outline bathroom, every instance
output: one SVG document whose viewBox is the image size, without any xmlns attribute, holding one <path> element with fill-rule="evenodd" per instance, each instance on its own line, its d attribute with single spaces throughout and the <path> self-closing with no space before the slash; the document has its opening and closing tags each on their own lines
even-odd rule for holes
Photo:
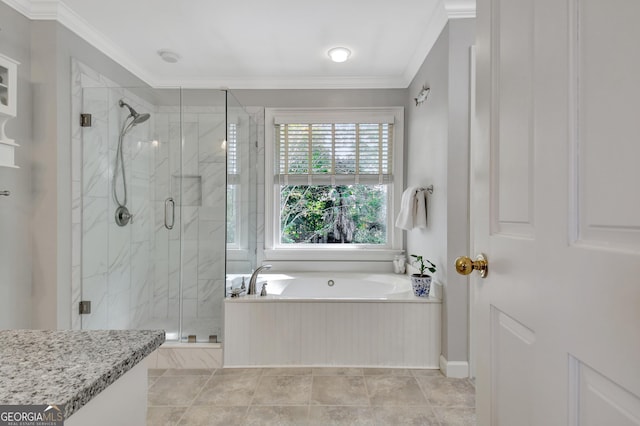
<svg viewBox="0 0 640 426">
<path fill-rule="evenodd" d="M 6 132 L 21 145 L 15 150 L 15 168 L 0 168 L 1 187 L 12 195 L 0 198 L 2 291 L 0 314 L 0 329 L 47 329 L 164 328 L 167 340 L 186 344 L 192 335 L 200 348 L 219 350 L 225 343 L 223 306 L 225 295 L 225 274 L 250 274 L 259 264 L 273 264 L 273 273 L 315 271 L 392 273 L 392 257 L 401 251 L 423 254 L 439 266 L 433 293 L 446 300 L 438 317 L 436 353 L 427 363 L 414 362 L 407 366 L 440 369 L 449 377 L 469 377 L 469 297 L 465 278 L 454 273 L 453 259 L 468 250 L 468 230 L 453 224 L 466 223 L 468 188 L 469 110 L 469 50 L 475 35 L 474 18 L 442 20 L 442 32 L 432 36 L 430 53 L 407 87 L 366 89 L 155 89 L 66 26 L 55 20 L 30 20 L 6 3 L 0 3 L 0 52 L 18 61 L 18 109 Z M 304 108 L 330 108 L 353 109 L 363 107 L 385 109 L 403 107 L 403 153 L 396 179 L 403 187 L 434 185 L 428 197 L 428 228 L 404 233 L 395 229 L 397 244 L 390 253 L 378 258 L 354 257 L 346 261 L 272 257 L 264 251 L 266 237 L 264 183 L 265 110 Z M 149 116 L 122 135 L 129 201 L 133 222 L 121 228 L 112 222 L 115 208 L 112 191 L 123 179 L 114 177 L 117 138 L 122 120 L 132 111 Z M 235 179 L 225 168 L 225 156 L 237 148 L 241 199 L 237 204 L 244 239 L 235 250 L 226 248 L 225 179 Z M 156 353 L 157 368 L 178 367 L 170 362 L 187 358 L 182 345 L 167 346 L 163 365 Z M 222 354 L 207 352 L 193 357 L 205 368 L 222 367 Z M 425 102 L 418 106 L 414 99 L 426 85 L 432 88 Z M 91 313 L 82 315 L 77 307 L 82 300 L 91 300 Z M 92 126 L 81 127 L 79 115 L 91 113 Z"/>
</svg>

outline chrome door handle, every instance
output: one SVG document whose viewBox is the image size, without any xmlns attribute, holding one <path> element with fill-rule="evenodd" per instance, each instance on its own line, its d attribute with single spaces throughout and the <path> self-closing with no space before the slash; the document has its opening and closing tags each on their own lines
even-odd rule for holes
<svg viewBox="0 0 640 426">
<path fill-rule="evenodd" d="M 474 270 L 479 270 L 481 278 L 486 278 L 488 271 L 488 261 L 485 255 L 481 253 L 477 256 L 475 261 L 466 256 L 458 257 L 455 262 L 456 271 L 462 275 L 466 275 L 470 274 Z"/>
<path fill-rule="evenodd" d="M 173 229 L 175 222 L 175 203 L 173 198 L 171 197 L 170 197 L 165 200 L 164 217 L 164 224 L 165 228 L 169 230 Z M 168 222 L 168 217 L 167 210 L 170 205 L 171 207 L 171 223 Z"/>
</svg>

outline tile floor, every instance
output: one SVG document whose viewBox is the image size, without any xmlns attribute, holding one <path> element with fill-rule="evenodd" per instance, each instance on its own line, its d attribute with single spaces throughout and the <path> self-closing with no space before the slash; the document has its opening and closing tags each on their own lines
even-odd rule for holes
<svg viewBox="0 0 640 426">
<path fill-rule="evenodd" d="M 149 384 L 147 426 L 172 425 L 412 425 L 442 426 L 475 425 L 475 389 L 468 379 L 447 379 L 437 370 L 426 370 L 351 368 L 267 368 L 261 369 L 176 370 L 149 370 Z"/>
</svg>

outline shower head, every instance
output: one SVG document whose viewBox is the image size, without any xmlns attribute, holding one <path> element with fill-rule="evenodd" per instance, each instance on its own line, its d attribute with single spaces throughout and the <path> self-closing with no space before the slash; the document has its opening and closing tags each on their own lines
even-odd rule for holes
<svg viewBox="0 0 640 426">
<path fill-rule="evenodd" d="M 126 103 L 121 99 L 119 102 L 119 106 L 121 107 L 125 107 L 129 110 L 130 114 L 130 117 L 133 117 L 133 121 L 132 121 L 131 125 L 136 125 L 146 121 L 150 118 L 150 114 L 146 113 L 142 114 L 137 113 L 131 106 Z"/>
</svg>

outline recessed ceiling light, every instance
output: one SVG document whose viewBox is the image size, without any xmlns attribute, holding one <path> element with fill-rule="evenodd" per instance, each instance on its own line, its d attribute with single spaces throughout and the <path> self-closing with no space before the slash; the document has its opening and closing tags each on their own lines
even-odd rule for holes
<svg viewBox="0 0 640 426">
<path fill-rule="evenodd" d="M 167 49 L 162 49 L 157 51 L 157 53 L 165 62 L 170 63 L 176 63 L 182 57 L 177 53 Z"/>
<path fill-rule="evenodd" d="M 348 49 L 344 47 L 336 47 L 329 50 L 328 54 L 332 61 L 337 62 L 339 63 L 344 62 L 350 57 L 351 51 Z"/>
</svg>

